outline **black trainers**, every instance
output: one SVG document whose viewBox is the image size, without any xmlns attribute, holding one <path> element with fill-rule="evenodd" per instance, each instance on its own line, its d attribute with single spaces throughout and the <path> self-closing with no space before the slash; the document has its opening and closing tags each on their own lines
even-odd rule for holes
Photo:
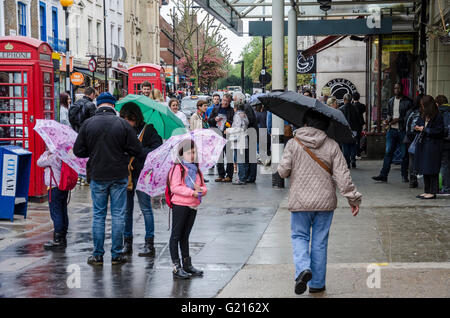
<svg viewBox="0 0 450 318">
<path fill-rule="evenodd" d="M 127 262 L 128 259 L 127 258 L 125 255 L 120 255 L 120 256 L 113 258 L 112 259 L 112 265 L 121 265 Z"/>
<path fill-rule="evenodd" d="M 308 269 L 300 273 L 298 277 L 296 279 L 295 289 L 295 293 L 299 295 L 304 293 L 306 291 L 307 283 L 308 281 L 312 279 L 312 272 Z"/>
<path fill-rule="evenodd" d="M 373 180 L 383 182 L 387 182 L 387 177 L 384 177 L 380 175 L 378 176 L 372 177 Z"/>
<path fill-rule="evenodd" d="M 95 256 L 93 255 L 88 258 L 87 263 L 90 265 L 98 266 L 102 266 L 103 264 L 103 256 Z"/>
</svg>

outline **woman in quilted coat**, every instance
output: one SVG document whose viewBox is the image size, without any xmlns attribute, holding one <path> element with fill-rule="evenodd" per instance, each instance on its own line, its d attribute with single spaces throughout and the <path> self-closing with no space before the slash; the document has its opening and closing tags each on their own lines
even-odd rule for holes
<svg viewBox="0 0 450 318">
<path fill-rule="evenodd" d="M 328 236 L 334 212 L 337 206 L 336 185 L 339 189 L 341 194 L 347 199 L 354 217 L 358 214 L 362 196 L 353 184 L 347 164 L 337 142 L 327 136 L 325 132 L 329 122 L 327 117 L 311 110 L 305 114 L 305 126 L 298 129 L 294 132 L 294 136 L 286 145 L 281 162 L 278 167 L 278 173 L 283 178 L 291 177 L 288 208 L 291 213 L 291 234 L 293 250 L 293 255 L 296 273 L 295 293 L 300 294 L 304 293 L 308 284 L 310 293 L 324 292 L 325 286 Z"/>
</svg>

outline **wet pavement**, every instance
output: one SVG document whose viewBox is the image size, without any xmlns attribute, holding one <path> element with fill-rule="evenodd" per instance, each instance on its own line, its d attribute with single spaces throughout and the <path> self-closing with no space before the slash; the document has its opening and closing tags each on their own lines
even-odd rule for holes
<svg viewBox="0 0 450 318">
<path fill-rule="evenodd" d="M 89 187 L 77 187 L 73 192 L 69 210 L 69 224 L 68 246 L 64 252 L 44 251 L 41 245 L 52 238 L 52 229 L 47 204 L 30 203 L 27 220 L 17 216 L 14 223 L 0 220 L 0 297 L 208 297 L 215 297 L 241 268 L 245 265 L 275 213 L 287 190 L 271 189 L 271 175 L 260 174 L 256 184 L 237 186 L 230 184 L 218 184 L 213 181 L 214 176 L 207 176 L 209 193 L 204 199 L 190 237 L 190 248 L 193 264 L 205 271 L 204 277 L 184 281 L 174 280 L 171 273 L 172 268 L 168 246 L 170 234 L 168 230 L 168 210 L 165 206 L 154 208 L 155 222 L 155 238 L 156 258 L 138 257 L 138 251 L 143 246 L 145 233 L 143 218 L 135 202 L 134 227 L 134 252 L 129 262 L 123 265 L 111 265 L 110 242 L 111 222 L 109 213 L 107 218 L 104 263 L 103 267 L 93 267 L 85 263 L 92 250 L 91 225 L 92 224 Z M 76 272 L 80 273 L 79 287 L 75 282 Z"/>
<path fill-rule="evenodd" d="M 76 187 L 70 206 L 69 245 L 65 253 L 54 253 L 43 250 L 42 244 L 51 238 L 52 229 L 47 204 L 30 203 L 30 213 L 26 221 L 19 215 L 14 222 L 0 221 L 0 297 L 196 297 L 242 298 L 273 297 L 328 297 L 450 297 L 450 197 L 438 196 L 437 200 L 419 200 L 414 197 L 423 192 L 423 181 L 419 180 L 421 188 L 411 189 L 401 181 L 399 166 L 393 166 L 388 184 L 377 184 L 370 177 L 378 174 L 382 161 L 358 161 L 358 168 L 352 170 L 352 176 L 358 189 L 363 195 L 363 203 L 358 217 L 352 217 L 346 201 L 340 196 L 330 232 L 328 251 L 327 286 L 326 293 L 294 295 L 294 269 L 290 236 L 290 214 L 287 208 L 287 190 L 271 189 L 271 175 L 259 175 L 257 184 L 242 186 L 214 183 L 214 176 L 207 176 L 209 191 L 199 211 L 190 239 L 193 264 L 205 271 L 204 277 L 185 281 L 173 280 L 168 245 L 168 211 L 166 207 L 155 208 L 155 235 L 156 257 L 152 259 L 136 256 L 144 241 L 143 216 L 135 209 L 134 240 L 134 252 L 129 263 L 121 266 L 110 266 L 110 235 L 106 238 L 104 264 L 102 268 L 92 267 L 85 263 L 92 250 L 90 196 L 88 187 Z M 370 286 L 373 265 L 380 271 L 380 286 Z M 73 269 L 80 271 L 80 288 L 73 288 Z M 107 233 L 110 232 L 110 219 L 108 214 Z"/>
<path fill-rule="evenodd" d="M 367 297 L 450 297 L 450 196 L 440 196 L 435 200 L 421 200 L 414 197 L 423 192 L 423 180 L 419 179 L 420 187 L 416 189 L 408 189 L 408 184 L 402 183 L 399 166 L 393 166 L 387 183 L 375 183 L 370 177 L 377 175 L 381 166 L 381 161 L 358 161 L 358 169 L 352 169 L 352 177 L 358 189 L 364 195 L 358 217 L 352 217 L 347 201 L 338 195 L 338 206 L 335 211 L 329 235 L 326 292 L 317 294 L 310 294 L 306 292 L 300 296 L 294 293 L 294 270 L 290 232 L 290 213 L 287 209 L 287 198 L 283 199 L 278 210 L 247 263 L 224 289 L 219 293 L 218 297 L 287 297 L 313 298 L 320 297 L 346 297 L 350 298 Z M 379 275 L 379 285 L 373 284 L 376 270 Z"/>
</svg>

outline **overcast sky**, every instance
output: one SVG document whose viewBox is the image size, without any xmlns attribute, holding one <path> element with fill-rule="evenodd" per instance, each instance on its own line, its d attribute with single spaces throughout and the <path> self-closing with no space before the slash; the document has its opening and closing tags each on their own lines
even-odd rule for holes
<svg viewBox="0 0 450 318">
<path fill-rule="evenodd" d="M 231 56 L 232 62 L 236 62 L 240 59 L 240 55 L 245 45 L 250 42 L 252 38 L 246 35 L 239 37 L 233 32 L 228 29 L 220 32 L 227 39 L 227 43 L 229 48 L 231 52 Z M 161 6 L 161 15 L 165 20 L 171 24 L 170 12 L 169 10 L 174 6 L 171 0 L 168 5 Z M 244 24 L 243 28 L 244 32 L 248 32 L 248 23 L 244 19 Z M 205 12 L 202 8 L 200 12 Z M 201 15 L 198 16 L 201 17 Z"/>
</svg>

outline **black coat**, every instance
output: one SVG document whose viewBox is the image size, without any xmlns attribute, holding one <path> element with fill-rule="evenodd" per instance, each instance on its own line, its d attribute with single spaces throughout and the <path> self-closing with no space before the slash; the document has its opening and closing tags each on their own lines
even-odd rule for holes
<svg viewBox="0 0 450 318">
<path fill-rule="evenodd" d="M 347 103 L 340 107 L 339 110 L 341 110 L 346 118 L 350 126 L 352 131 L 356 131 L 358 132 L 361 126 L 360 120 L 359 113 L 357 109 L 354 104 Z"/>
<path fill-rule="evenodd" d="M 417 143 L 414 159 L 414 168 L 419 174 L 428 175 L 434 175 L 439 174 L 441 164 L 444 130 L 443 117 L 439 112 L 428 124 L 421 134 L 420 142 Z M 419 118 L 417 122 L 417 126 L 424 126 L 425 122 L 423 118 Z"/>
<path fill-rule="evenodd" d="M 208 120 L 210 127 L 217 127 L 215 119 L 218 116 L 219 112 L 219 108 L 222 106 L 220 105 L 215 107 L 214 108 L 212 111 Z M 231 126 L 233 122 L 234 112 L 233 108 L 230 106 L 226 108 L 227 113 L 226 114 L 227 118 L 227 122 L 229 122 L 230 126 Z"/>
<path fill-rule="evenodd" d="M 73 151 L 76 156 L 82 158 L 89 158 L 88 162 L 90 179 L 97 181 L 112 181 L 127 178 L 128 174 L 128 165 L 131 156 L 140 156 L 142 151 L 142 147 L 132 126 L 123 119 L 117 116 L 115 110 L 110 107 L 99 107 L 94 116 L 84 121 L 74 145 Z"/>
<path fill-rule="evenodd" d="M 366 106 L 358 101 L 353 104 L 358 111 L 359 119 L 359 123 L 360 127 L 359 127 L 358 131 L 359 135 L 362 131 L 363 127 L 365 124 L 364 114 L 366 111 Z"/>
<path fill-rule="evenodd" d="M 409 109 L 413 107 L 411 100 L 407 97 L 406 96 L 402 96 L 400 100 L 399 109 L 399 119 L 398 123 L 400 132 L 405 130 L 406 119 L 406 115 Z M 389 99 L 388 104 L 388 111 L 387 115 L 389 115 L 392 121 L 393 117 L 393 112 L 394 102 L 395 96 Z"/>
<path fill-rule="evenodd" d="M 147 124 L 143 137 L 141 145 L 142 145 L 142 151 L 140 155 L 135 158 L 132 164 L 133 169 L 132 174 L 132 179 L 138 179 L 141 171 L 142 171 L 146 158 L 149 153 L 157 148 L 162 145 L 162 138 L 158 134 L 156 130 L 152 124 Z M 143 128 L 144 127 L 142 127 L 135 129 L 137 135 L 139 135 Z"/>
</svg>

